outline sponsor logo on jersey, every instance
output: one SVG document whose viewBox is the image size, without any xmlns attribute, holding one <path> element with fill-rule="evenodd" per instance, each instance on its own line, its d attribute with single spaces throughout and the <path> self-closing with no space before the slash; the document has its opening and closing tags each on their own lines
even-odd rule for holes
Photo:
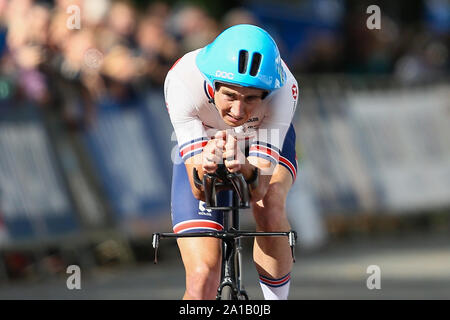
<svg viewBox="0 0 450 320">
<path fill-rule="evenodd" d="M 257 117 L 253 117 L 249 119 L 248 118 L 247 122 L 254 122 L 259 120 L 259 118 Z"/>
<path fill-rule="evenodd" d="M 211 216 L 212 214 L 212 210 L 210 209 L 206 209 L 205 204 L 205 202 L 201 201 L 199 201 L 199 209 L 198 214 L 200 215 Z"/>
</svg>

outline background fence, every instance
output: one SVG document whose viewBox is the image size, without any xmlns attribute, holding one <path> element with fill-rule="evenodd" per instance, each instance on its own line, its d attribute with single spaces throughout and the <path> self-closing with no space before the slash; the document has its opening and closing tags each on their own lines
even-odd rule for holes
<svg viewBox="0 0 450 320">
<path fill-rule="evenodd" d="M 330 214 L 341 211 L 348 212 L 388 212 L 394 214 L 400 214 L 418 210 L 448 207 L 450 203 L 450 169 L 449 84 L 444 82 L 423 85 L 407 86 L 386 82 L 386 79 L 366 79 L 325 77 L 310 87 L 311 81 L 305 80 L 306 85 L 303 89 L 301 110 L 297 115 L 297 126 L 299 133 L 299 144 L 309 187 L 317 199 L 318 205 L 322 212 Z"/>
</svg>

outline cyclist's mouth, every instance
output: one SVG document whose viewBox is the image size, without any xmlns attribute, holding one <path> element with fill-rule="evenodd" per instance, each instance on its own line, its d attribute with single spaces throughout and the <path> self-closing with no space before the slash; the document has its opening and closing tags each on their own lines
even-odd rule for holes
<svg viewBox="0 0 450 320">
<path fill-rule="evenodd" d="M 233 117 L 232 115 L 228 113 L 227 116 L 230 122 L 236 123 L 241 121 L 243 119 L 242 117 L 238 118 Z"/>
</svg>

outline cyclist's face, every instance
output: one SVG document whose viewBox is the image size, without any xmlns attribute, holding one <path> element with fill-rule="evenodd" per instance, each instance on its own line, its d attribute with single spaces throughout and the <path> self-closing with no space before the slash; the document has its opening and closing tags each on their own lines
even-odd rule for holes
<svg viewBox="0 0 450 320">
<path fill-rule="evenodd" d="M 251 116 L 255 108 L 261 105 L 264 91 L 260 89 L 240 87 L 226 84 L 221 84 L 215 94 L 214 96 L 215 104 L 225 123 L 233 127 L 239 126 L 245 123 Z"/>
</svg>

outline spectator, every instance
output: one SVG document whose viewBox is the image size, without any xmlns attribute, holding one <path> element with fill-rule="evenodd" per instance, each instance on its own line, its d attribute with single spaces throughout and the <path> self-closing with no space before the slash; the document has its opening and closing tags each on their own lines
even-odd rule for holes
<svg viewBox="0 0 450 320">
<path fill-rule="evenodd" d="M 244 8 L 240 7 L 229 10 L 224 16 L 223 21 L 223 23 L 224 29 L 228 28 L 234 25 L 241 24 L 247 24 L 260 25 L 260 23 L 255 15 L 250 11 Z"/>
<path fill-rule="evenodd" d="M 162 86 L 166 75 L 172 65 L 179 56 L 180 54 L 178 45 L 174 38 L 165 32 L 163 19 L 155 15 L 151 15 L 143 18 L 139 23 L 136 35 L 136 40 L 141 54 L 145 60 L 145 76 L 152 85 Z"/>
<path fill-rule="evenodd" d="M 220 32 L 218 23 L 214 20 L 201 8 L 197 6 L 189 5 L 180 8 L 172 17 L 171 24 L 173 26 L 173 30 L 172 30 L 177 37 L 181 44 L 183 52 L 187 52 L 204 46 L 214 40 Z"/>
<path fill-rule="evenodd" d="M 127 2 L 123 1 L 113 2 L 107 18 L 107 27 L 114 33 L 119 36 L 124 43 L 129 46 L 134 46 L 133 36 L 136 26 L 136 14 L 135 9 Z"/>
</svg>

